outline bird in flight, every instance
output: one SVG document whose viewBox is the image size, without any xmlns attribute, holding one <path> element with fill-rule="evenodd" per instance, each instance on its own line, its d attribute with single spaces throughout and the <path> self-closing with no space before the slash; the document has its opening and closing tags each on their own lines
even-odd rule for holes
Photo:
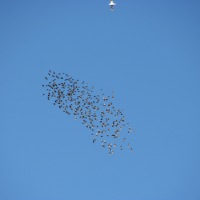
<svg viewBox="0 0 200 200">
<path fill-rule="evenodd" d="M 114 6 L 116 6 L 116 2 L 115 4 L 113 0 L 110 0 L 110 1 L 109 5 L 112 12 L 114 10 Z"/>
</svg>

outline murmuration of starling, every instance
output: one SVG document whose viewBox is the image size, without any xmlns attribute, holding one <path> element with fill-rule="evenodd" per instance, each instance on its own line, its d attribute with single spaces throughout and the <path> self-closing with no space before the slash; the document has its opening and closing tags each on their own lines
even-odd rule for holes
<svg viewBox="0 0 200 200">
<path fill-rule="evenodd" d="M 77 80 L 73 78 L 69 75 L 64 73 L 57 73 L 50 70 L 45 78 L 46 84 L 41 84 L 45 89 L 44 96 L 56 106 L 62 110 L 65 113 L 74 117 L 75 120 L 80 120 L 83 125 L 91 131 L 92 141 L 94 143 L 99 143 L 104 148 L 108 150 L 109 155 L 113 155 L 117 148 L 121 150 L 127 148 L 133 150 L 130 140 L 128 139 L 134 130 L 128 124 L 122 110 L 116 109 L 113 102 L 114 98 L 114 94 L 106 96 L 101 89 L 100 93 L 94 93 L 94 86 L 90 87 L 89 84 L 84 81 Z"/>
</svg>

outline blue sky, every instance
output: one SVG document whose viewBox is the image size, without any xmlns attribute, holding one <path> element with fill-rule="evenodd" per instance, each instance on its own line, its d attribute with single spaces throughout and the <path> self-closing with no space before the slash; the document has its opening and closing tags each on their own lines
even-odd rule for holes
<svg viewBox="0 0 200 200">
<path fill-rule="evenodd" d="M 0 116 L 0 199 L 5 200 L 75 200 L 79 199 L 96 200 L 120 200 L 124 199 L 151 200 L 200 200 L 200 194 L 200 89 L 200 25 L 200 2 L 196 0 L 158 1 L 137 0 L 127 1 L 116 0 L 117 5 L 114 13 L 109 10 L 108 1 L 93 0 L 89 1 L 40 0 L 30 1 L 9 1 L 0 1 L 0 89 L 1 93 Z M 49 69 L 67 73 L 78 79 L 87 81 L 98 89 L 103 88 L 108 95 L 114 90 L 116 95 L 115 103 L 124 110 L 128 120 L 137 131 L 133 137 L 134 153 L 127 151 L 118 152 L 111 157 L 99 146 L 91 142 L 90 132 L 79 123 L 52 106 L 42 95 L 42 84 L 45 76 Z"/>
</svg>

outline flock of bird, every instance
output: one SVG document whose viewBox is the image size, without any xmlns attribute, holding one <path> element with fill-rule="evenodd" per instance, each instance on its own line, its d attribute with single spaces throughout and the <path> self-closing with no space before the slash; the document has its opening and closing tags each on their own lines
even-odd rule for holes
<svg viewBox="0 0 200 200">
<path fill-rule="evenodd" d="M 126 121 L 125 117 L 123 113 L 120 109 L 116 109 L 113 103 L 114 95 L 113 93 L 111 96 L 106 96 L 101 89 L 100 94 L 94 94 L 94 87 L 90 87 L 88 83 L 84 82 L 85 81 L 76 80 L 69 75 L 64 73 L 57 73 L 53 71 L 49 70 L 48 74 L 45 78 L 47 84 L 41 84 L 45 89 L 43 95 L 47 97 L 48 100 L 52 101 L 55 106 L 57 106 L 65 113 L 73 116 L 75 120 L 81 120 L 82 124 L 89 129 L 90 129 L 92 137 L 92 142 L 95 143 L 99 142 L 103 148 L 107 148 L 110 155 L 111 155 L 115 152 L 116 148 L 123 150 L 124 148 L 128 148 L 132 151 L 133 149 L 130 143 L 127 139 L 133 130 Z"/>
</svg>

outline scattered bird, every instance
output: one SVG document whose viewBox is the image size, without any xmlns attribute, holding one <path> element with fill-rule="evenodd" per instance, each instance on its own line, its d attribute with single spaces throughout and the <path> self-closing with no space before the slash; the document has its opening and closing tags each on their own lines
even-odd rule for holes
<svg viewBox="0 0 200 200">
<path fill-rule="evenodd" d="M 62 73 L 57 73 L 54 71 L 49 70 L 48 75 L 44 78 L 48 83 L 41 86 L 46 89 L 43 94 L 50 101 L 65 113 L 73 116 L 76 121 L 80 120 L 84 126 L 90 130 L 93 138 L 93 143 L 97 143 L 97 141 L 100 141 L 102 147 L 108 149 L 109 155 L 113 155 L 118 146 L 122 150 L 126 147 L 132 151 L 133 149 L 130 143 L 127 138 L 133 130 L 131 127 L 127 127 L 127 131 L 122 134 L 121 131 L 125 129 L 129 122 L 127 122 L 122 110 L 115 108 L 113 101 L 115 97 L 113 92 L 111 96 L 107 96 L 103 93 L 103 89 L 101 89 L 99 94 L 94 94 L 94 86 L 90 87 L 89 84 L 84 81 L 76 80 L 68 74 Z"/>
</svg>

